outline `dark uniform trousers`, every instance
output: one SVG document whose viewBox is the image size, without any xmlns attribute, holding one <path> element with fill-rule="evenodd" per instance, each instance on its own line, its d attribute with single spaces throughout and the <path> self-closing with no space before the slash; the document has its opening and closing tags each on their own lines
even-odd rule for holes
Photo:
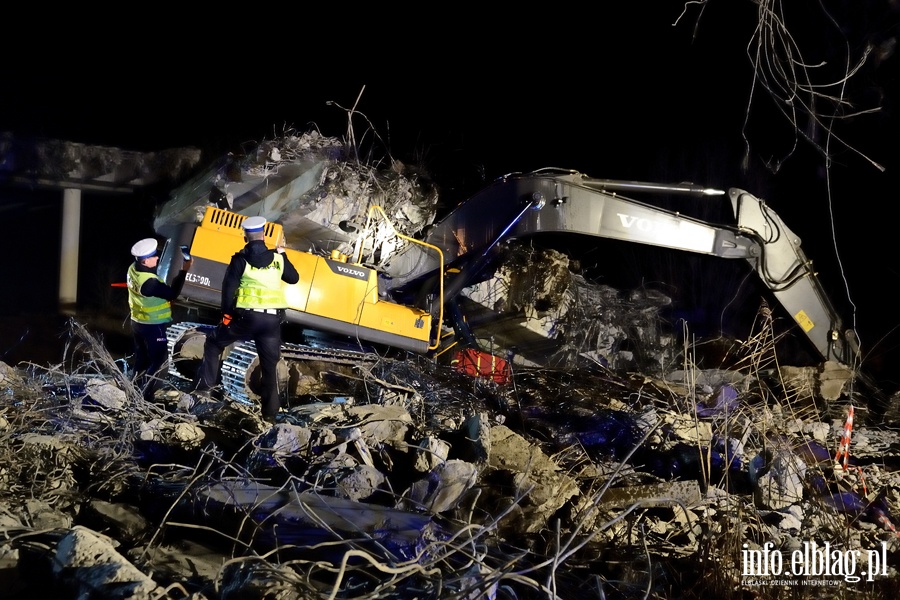
<svg viewBox="0 0 900 600">
<path fill-rule="evenodd" d="M 132 332 L 135 346 L 134 363 L 135 384 L 142 390 L 145 400 L 153 401 L 156 391 L 162 387 L 161 369 L 168 358 L 168 342 L 166 333 L 169 323 L 154 324 L 140 323 L 131 319 Z"/>
<path fill-rule="evenodd" d="M 194 388 L 199 391 L 208 390 L 215 386 L 218 382 L 220 371 L 220 360 L 223 349 L 237 341 L 254 341 L 259 359 L 262 378 L 262 416 L 267 417 L 275 417 L 280 407 L 280 395 L 278 387 L 277 366 L 280 359 L 281 335 L 281 315 L 262 312 L 246 309 L 238 309 L 234 318 L 229 325 L 220 325 L 206 337 L 202 361 Z"/>
</svg>

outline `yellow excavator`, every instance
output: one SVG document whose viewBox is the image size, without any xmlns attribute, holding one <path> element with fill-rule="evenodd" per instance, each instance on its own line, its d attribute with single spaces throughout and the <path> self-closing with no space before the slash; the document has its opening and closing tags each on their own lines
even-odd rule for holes
<svg viewBox="0 0 900 600">
<path fill-rule="evenodd" d="M 311 330 L 328 333 L 357 341 L 356 347 L 340 348 L 336 343 L 285 343 L 282 360 L 318 360 L 350 364 L 365 362 L 376 358 L 367 349 L 370 344 L 424 354 L 439 347 L 433 336 L 433 316 L 425 310 L 388 301 L 380 294 L 377 270 L 362 265 L 360 258 L 333 251 L 327 256 L 285 248 L 285 253 L 301 275 L 298 283 L 284 286 L 287 305 L 285 321 Z M 221 283 L 232 256 L 246 245 L 241 224 L 249 217 L 209 205 L 199 225 L 184 224 L 177 238 L 166 241 L 161 258 L 164 273 L 179 273 L 184 259 L 190 256 L 192 263 L 177 303 L 201 317 L 201 322 L 179 322 L 169 327 L 170 374 L 187 379 L 192 376 L 179 368 L 185 344 L 197 345 L 209 328 L 221 303 Z M 258 361 L 251 341 L 228 348 L 223 367 L 223 384 L 231 398 L 250 403 L 255 396 L 250 381 Z M 268 221 L 265 231 L 265 241 L 270 248 L 284 247 L 283 225 Z M 441 265 L 441 252 L 438 248 L 395 232 L 399 236 L 436 254 Z M 388 219 L 379 206 L 372 206 L 369 215 Z M 439 308 L 436 318 L 439 323 L 444 316 Z"/>
<path fill-rule="evenodd" d="M 316 359 L 353 364 L 372 359 L 371 345 L 436 356 L 456 343 L 456 358 L 470 374 L 506 381 L 509 366 L 505 360 L 479 348 L 461 297 L 463 290 L 490 277 L 497 268 L 498 249 L 506 242 L 553 234 L 604 238 L 747 262 L 821 357 L 854 367 L 860 354 L 855 331 L 845 329 L 801 247 L 799 238 L 762 199 L 736 188 L 725 191 L 688 184 L 664 184 L 598 179 L 573 171 L 547 170 L 504 176 L 459 205 L 417 239 L 397 232 L 380 206 L 370 206 L 360 227 L 347 227 L 346 241 L 354 248 L 352 253 L 285 250 L 300 274 L 300 283 L 286 286 L 286 321 L 312 333 L 319 332 L 338 337 L 286 341 L 283 352 L 286 361 Z M 171 374 L 188 377 L 179 366 L 180 349 L 197 340 L 218 320 L 223 275 L 232 255 L 244 246 L 241 222 L 251 215 L 209 205 L 198 222 L 185 222 L 166 240 L 158 272 L 170 280 L 182 267 L 180 246 L 187 246 L 193 261 L 178 303 L 198 317 L 169 327 Z M 735 222 L 715 225 L 624 196 L 625 193 L 728 197 Z M 230 349 L 223 365 L 223 383 L 232 399 L 254 401 L 250 374 L 256 365 L 252 341 Z M 285 233 L 281 223 L 269 221 L 265 241 L 271 248 L 284 245 Z M 478 318 L 481 329 L 500 325 L 500 315 Z M 528 354 L 527 338 L 509 341 L 521 353 Z"/>
</svg>

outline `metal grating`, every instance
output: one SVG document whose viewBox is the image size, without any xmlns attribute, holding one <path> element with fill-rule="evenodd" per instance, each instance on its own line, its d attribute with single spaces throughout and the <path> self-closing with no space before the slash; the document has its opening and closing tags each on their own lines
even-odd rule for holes
<svg viewBox="0 0 900 600">
<path fill-rule="evenodd" d="M 203 219 L 203 224 L 218 229 L 229 229 L 236 234 L 242 235 L 242 224 L 249 216 L 210 206 L 207 209 Z M 267 221 L 265 228 L 265 236 L 271 247 L 277 243 L 282 231 L 282 226 L 271 221 Z"/>
<path fill-rule="evenodd" d="M 241 224 L 246 217 L 242 215 L 221 209 L 210 207 L 207 211 L 206 218 L 210 223 L 221 227 L 232 228 L 230 229 L 240 230 Z"/>
</svg>

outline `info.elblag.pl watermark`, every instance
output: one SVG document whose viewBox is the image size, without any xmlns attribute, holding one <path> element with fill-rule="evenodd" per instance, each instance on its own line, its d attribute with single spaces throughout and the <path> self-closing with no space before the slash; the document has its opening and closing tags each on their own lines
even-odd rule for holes
<svg viewBox="0 0 900 600">
<path fill-rule="evenodd" d="M 887 542 L 881 542 L 880 548 L 864 550 L 858 548 L 843 550 L 831 546 L 829 542 L 821 544 L 809 540 L 794 550 L 783 551 L 776 548 L 774 543 L 766 542 L 761 549 L 750 549 L 748 544 L 744 544 L 741 554 L 742 566 L 742 584 L 750 586 L 768 585 L 829 586 L 837 585 L 842 581 L 850 583 L 864 581 L 871 582 L 888 575 L 887 554 Z"/>
</svg>

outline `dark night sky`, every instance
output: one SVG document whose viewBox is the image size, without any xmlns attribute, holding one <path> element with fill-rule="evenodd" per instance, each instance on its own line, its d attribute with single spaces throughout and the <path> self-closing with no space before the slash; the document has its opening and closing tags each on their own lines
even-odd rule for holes
<svg viewBox="0 0 900 600">
<path fill-rule="evenodd" d="M 870 42 L 876 49 L 846 91 L 859 109 L 881 104 L 882 112 L 840 122 L 840 134 L 856 152 L 833 144 L 832 204 L 827 201 L 824 161 L 802 138 L 793 154 L 791 125 L 773 110 L 758 86 L 745 131 L 751 148 L 746 170 L 741 168 L 746 144 L 742 138 L 753 75 L 746 50 L 757 21 L 756 3 L 736 0 L 710 0 L 701 16 L 698 3 L 686 6 L 679 1 L 615 3 L 615 7 L 514 13 L 492 16 L 454 5 L 452 13 L 435 6 L 429 15 L 347 14 L 350 10 L 279 15 L 271 6 L 264 15 L 233 10 L 189 20 L 175 14 L 151 15 L 120 28 L 109 22 L 32 31 L 7 46 L 0 84 L 0 130 L 141 151 L 195 145 L 212 158 L 292 128 L 303 131 L 315 124 L 325 135 L 345 136 L 347 114 L 329 101 L 349 109 L 364 88 L 358 107 L 378 133 L 378 141 L 362 116 L 353 120 L 354 132 L 366 147 L 427 168 L 455 202 L 503 173 L 547 167 L 574 169 L 594 177 L 665 182 L 691 181 L 721 188 L 740 187 L 766 199 L 800 237 L 848 324 L 854 321 L 874 364 L 900 346 L 892 294 L 900 279 L 894 246 L 898 180 L 898 58 L 883 51 L 898 32 L 900 9 L 892 0 L 857 2 L 850 13 L 832 15 L 842 24 L 853 58 Z M 809 63 L 824 61 L 833 66 L 843 48 L 822 18 L 819 1 L 794 3 L 802 14 L 785 16 Z M 114 238 L 117 250 L 126 253 L 130 241 L 151 232 L 147 209 L 137 205 Z M 94 224 L 109 224 L 100 213 L 84 217 L 84 232 L 99 237 Z M 777 174 L 765 168 L 765 161 L 788 157 Z M 39 209 L 32 207 L 26 218 L 43 219 Z M 884 165 L 883 173 L 858 154 Z"/>
<path fill-rule="evenodd" d="M 723 139 L 737 135 L 743 116 L 739 108 L 726 113 L 721 106 L 744 101 L 751 82 L 742 47 L 756 19 L 749 2 L 742 16 L 726 14 L 702 28 L 693 45 L 690 12 L 676 28 L 681 3 L 669 2 L 671 8 L 648 15 L 643 7 L 621 8 L 607 16 L 573 12 L 553 16 L 512 14 L 490 18 L 461 11 L 417 23 L 353 20 L 344 15 L 292 21 L 290 29 L 257 31 L 254 23 L 205 22 L 168 24 L 177 30 L 152 35 L 128 30 L 98 38 L 75 29 L 57 47 L 71 52 L 50 62 L 35 54 L 21 52 L 5 72 L 0 126 L 94 144 L 146 150 L 193 145 L 227 152 L 242 142 L 268 137 L 288 126 L 304 129 L 314 122 L 328 134 L 343 135 L 347 124 L 345 112 L 327 104 L 328 100 L 349 108 L 365 85 L 359 108 L 398 154 L 465 155 L 494 174 L 555 164 L 601 175 L 608 163 L 632 166 L 626 176 L 646 173 L 648 161 L 720 132 Z M 723 66 L 723 44 L 738 66 Z M 366 129 L 363 119 L 353 122 L 358 135 Z"/>
</svg>

